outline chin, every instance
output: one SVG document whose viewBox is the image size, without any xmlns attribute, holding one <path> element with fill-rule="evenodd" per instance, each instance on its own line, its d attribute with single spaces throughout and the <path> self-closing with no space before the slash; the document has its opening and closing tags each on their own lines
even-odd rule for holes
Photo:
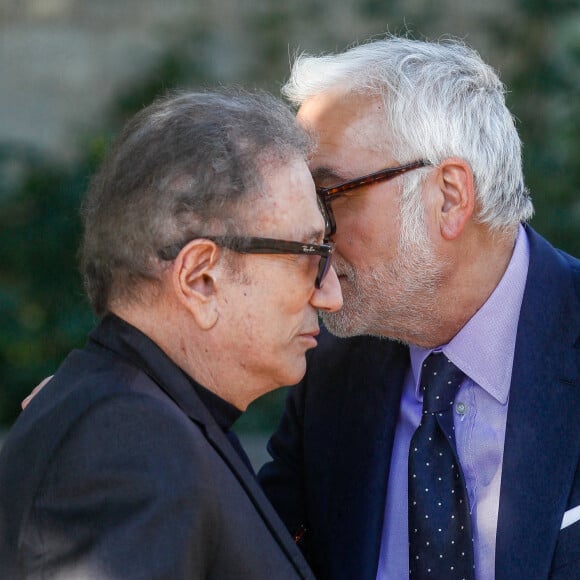
<svg viewBox="0 0 580 580">
<path fill-rule="evenodd" d="M 306 372 L 306 360 L 305 355 L 303 355 L 299 364 L 294 365 L 293 369 L 290 372 L 286 373 L 286 379 L 283 383 L 283 385 L 288 386 L 294 385 L 300 382 L 303 378 Z"/>
</svg>

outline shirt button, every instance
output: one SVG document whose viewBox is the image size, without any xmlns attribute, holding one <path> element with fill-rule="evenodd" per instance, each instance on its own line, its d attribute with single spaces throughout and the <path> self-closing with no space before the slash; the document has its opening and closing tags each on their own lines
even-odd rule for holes
<svg viewBox="0 0 580 580">
<path fill-rule="evenodd" d="M 467 410 L 467 406 L 465 403 L 461 402 L 457 402 L 455 406 L 456 413 L 459 415 L 463 415 L 465 414 Z"/>
</svg>

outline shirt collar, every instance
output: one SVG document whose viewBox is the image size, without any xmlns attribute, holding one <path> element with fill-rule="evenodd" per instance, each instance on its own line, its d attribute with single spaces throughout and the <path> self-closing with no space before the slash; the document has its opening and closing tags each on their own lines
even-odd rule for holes
<svg viewBox="0 0 580 580">
<path fill-rule="evenodd" d="M 411 365 L 416 387 L 416 393 L 418 396 L 420 370 L 425 359 L 432 351 L 441 351 L 472 380 L 502 404 L 507 402 L 510 387 L 519 315 L 523 298 L 529 262 L 529 245 L 524 228 L 520 224 L 513 253 L 507 268 L 498 285 L 485 303 L 448 344 L 432 349 L 426 349 L 414 346 L 410 346 Z"/>
<path fill-rule="evenodd" d="M 215 420 L 220 427 L 224 432 L 228 431 L 242 414 L 242 411 L 227 401 L 223 399 L 213 392 L 202 386 L 190 378 L 190 381 L 199 397 Z"/>
</svg>

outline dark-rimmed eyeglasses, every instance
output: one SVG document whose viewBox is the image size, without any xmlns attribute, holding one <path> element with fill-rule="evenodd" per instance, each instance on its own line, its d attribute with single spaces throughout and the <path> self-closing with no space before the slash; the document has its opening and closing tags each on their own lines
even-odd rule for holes
<svg viewBox="0 0 580 580">
<path fill-rule="evenodd" d="M 423 160 L 419 160 L 404 165 L 388 168 L 359 177 L 351 180 L 345 181 L 330 187 L 316 187 L 316 192 L 321 203 L 326 223 L 326 237 L 333 235 L 336 231 L 336 220 L 331 206 L 331 202 L 340 197 L 346 192 L 356 188 L 392 179 L 409 171 L 430 165 L 429 161 Z"/>
<path fill-rule="evenodd" d="M 320 257 L 315 283 L 316 288 L 320 288 L 330 268 L 334 245 L 329 242 L 317 244 L 258 237 L 222 236 L 196 236 L 183 242 L 167 246 L 158 251 L 159 258 L 166 261 L 173 261 L 184 246 L 194 239 L 206 239 L 212 241 L 218 245 L 239 253 L 254 254 L 287 254 L 316 256 Z"/>
</svg>

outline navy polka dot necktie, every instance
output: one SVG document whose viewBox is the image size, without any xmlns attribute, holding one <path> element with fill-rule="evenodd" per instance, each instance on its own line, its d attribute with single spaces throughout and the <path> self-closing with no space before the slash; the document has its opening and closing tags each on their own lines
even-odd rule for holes
<svg viewBox="0 0 580 580">
<path fill-rule="evenodd" d="M 452 410 L 455 395 L 465 375 L 441 353 L 432 353 L 425 361 L 421 374 L 421 389 L 423 393 L 423 413 L 421 421 L 411 440 L 409 454 L 409 489 L 408 493 L 409 509 L 409 569 L 410 579 L 428 579 L 435 580 L 472 579 L 474 575 L 473 547 L 469 511 L 469 505 L 463 476 L 456 452 Z"/>
</svg>

